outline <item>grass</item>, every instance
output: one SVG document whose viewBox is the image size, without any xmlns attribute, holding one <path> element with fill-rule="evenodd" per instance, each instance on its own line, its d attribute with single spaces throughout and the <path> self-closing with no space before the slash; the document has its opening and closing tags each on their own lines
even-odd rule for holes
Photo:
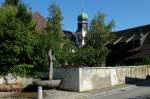
<svg viewBox="0 0 150 99">
<path fill-rule="evenodd" d="M 150 68 L 150 65 L 144 65 L 149 68 Z"/>
</svg>

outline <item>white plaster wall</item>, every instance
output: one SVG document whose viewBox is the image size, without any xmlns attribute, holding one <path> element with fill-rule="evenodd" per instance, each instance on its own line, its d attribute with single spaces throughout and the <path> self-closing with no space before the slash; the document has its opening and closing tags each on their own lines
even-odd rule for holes
<svg viewBox="0 0 150 99">
<path fill-rule="evenodd" d="M 119 83 L 117 74 L 116 69 L 112 69 L 111 72 L 110 77 L 111 75 L 110 79 L 111 77 L 111 85 L 114 86 L 118 84 Z"/>
<path fill-rule="evenodd" d="M 141 79 L 146 79 L 147 75 L 149 75 L 150 73 L 150 69 L 146 67 L 142 66 L 133 66 L 131 67 L 91 67 L 77 68 L 63 69 L 59 69 L 55 70 L 54 74 L 54 78 L 62 79 L 62 86 L 60 86 L 64 89 L 72 91 L 84 91 L 103 88 L 114 86 L 120 84 L 122 84 L 126 82 L 127 78 L 129 78 L 129 82 L 131 80 L 132 82 L 132 77 L 134 82 L 134 78 Z"/>
<path fill-rule="evenodd" d="M 116 72 L 116 69 L 114 68 L 82 68 L 82 72 L 80 73 L 82 73 L 82 77 L 80 77 L 81 81 L 80 85 L 81 85 L 80 91 L 84 91 L 96 89 L 100 89 L 101 88 L 113 86 L 118 84 L 118 80 Z"/>
<path fill-rule="evenodd" d="M 127 66 L 123 66 L 125 67 L 118 67 L 116 68 L 116 72 L 118 77 L 119 83 L 120 84 L 126 83 L 128 79 L 131 81 L 133 80 L 134 82 L 134 79 L 140 79 L 138 80 L 142 79 L 140 80 L 145 79 L 147 79 L 145 78 L 149 75 L 149 71 L 148 70 L 150 69 L 144 66 L 131 66 L 133 67 L 129 66 L 131 67 Z"/>
</svg>

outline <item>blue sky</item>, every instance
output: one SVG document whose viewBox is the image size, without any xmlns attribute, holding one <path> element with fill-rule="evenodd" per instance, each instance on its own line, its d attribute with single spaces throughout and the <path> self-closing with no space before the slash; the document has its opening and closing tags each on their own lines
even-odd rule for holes
<svg viewBox="0 0 150 99">
<path fill-rule="evenodd" d="M 89 18 L 89 23 L 93 17 L 97 12 L 101 12 L 106 14 L 106 23 L 107 23 L 113 19 L 114 21 L 115 19 L 115 28 L 113 28 L 113 31 L 121 30 L 133 27 L 149 24 L 150 22 L 150 10 L 149 12 L 150 6 L 150 0 L 55 0 L 56 2 L 60 7 L 62 11 L 62 14 L 64 18 L 62 23 L 65 30 L 69 30 L 73 32 L 75 32 L 77 28 L 77 16 L 81 11 L 82 7 L 87 14 L 88 14 Z M 40 12 L 46 19 L 48 15 L 48 10 L 47 10 L 52 1 L 55 1 L 53 0 L 24 0 L 22 1 L 28 5 L 28 6 L 32 7 L 32 11 L 35 12 L 37 11 Z M 4 0 L 0 0 L 1 3 Z"/>
</svg>

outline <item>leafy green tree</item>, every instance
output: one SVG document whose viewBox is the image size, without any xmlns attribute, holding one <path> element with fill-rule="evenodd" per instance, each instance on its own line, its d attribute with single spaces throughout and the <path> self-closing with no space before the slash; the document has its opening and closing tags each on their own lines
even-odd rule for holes
<svg viewBox="0 0 150 99">
<path fill-rule="evenodd" d="M 4 5 L 3 3 L 4 7 L 6 5 L 18 6 L 20 2 L 20 0 L 5 0 Z"/>
<path fill-rule="evenodd" d="M 9 70 L 12 67 L 19 64 L 32 64 L 32 56 L 31 56 L 33 52 L 33 44 L 34 44 L 32 40 L 33 36 L 32 33 L 34 29 L 34 23 L 32 22 L 31 13 L 30 14 L 27 10 L 27 7 L 23 4 L 21 2 L 19 6 L 18 4 L 20 3 L 16 3 L 16 1 L 10 0 L 12 1 L 6 0 L 5 1 L 4 6 L 0 7 L 0 11 L 3 13 L 0 16 L 0 59 L 1 57 L 0 64 L 1 68 L 5 68 L 5 70 Z M 22 19 L 26 18 L 26 21 Z M 25 9 L 20 9 L 23 8 Z"/>
<path fill-rule="evenodd" d="M 35 24 L 32 20 L 32 13 L 29 12 L 27 7 L 23 2 L 22 4 L 21 0 L 5 0 L 4 4 L 2 5 L 5 6 L 12 6 L 16 7 L 17 11 L 16 18 L 22 21 L 27 27 L 32 27 L 30 26 Z"/>
<path fill-rule="evenodd" d="M 49 37 L 47 41 L 49 41 L 46 43 L 49 43 L 48 51 L 50 49 L 52 49 L 52 52 L 55 56 L 57 60 L 59 58 L 61 54 L 60 55 L 61 51 L 63 39 L 63 35 L 64 36 L 62 31 L 61 22 L 63 18 L 61 15 L 61 12 L 59 6 L 54 3 L 52 3 L 49 8 L 48 10 L 49 10 L 48 25 L 50 26 L 47 28 L 48 32 L 47 30 L 48 34 L 48 38 Z"/>
<path fill-rule="evenodd" d="M 67 38 L 65 38 L 65 36 L 62 30 L 62 26 L 61 22 L 63 18 L 61 14 L 61 10 L 60 10 L 59 6 L 54 3 L 52 3 L 49 8 L 48 26 L 47 30 L 48 34 L 47 33 L 48 37 L 47 35 L 48 39 L 47 41 L 48 45 L 47 43 L 48 46 L 47 53 L 49 49 L 52 49 L 52 51 L 56 59 L 55 64 L 56 65 L 57 63 L 57 66 L 61 64 L 61 65 L 65 65 L 63 64 L 67 63 L 68 57 L 69 59 L 69 54 L 72 53 L 72 50 L 71 50 L 73 46 L 69 39 Z"/>
<path fill-rule="evenodd" d="M 47 33 L 45 32 L 47 31 L 42 30 L 39 32 L 43 34 L 38 34 L 37 36 L 37 31 L 35 31 L 34 38 L 33 37 L 34 41 L 34 52 L 32 56 L 33 58 L 33 63 L 35 71 L 43 71 L 47 70 L 48 63 L 47 48 L 48 50 L 47 46 L 48 47 L 47 43 L 47 39 L 48 39 L 47 35 L 42 35 Z"/>
<path fill-rule="evenodd" d="M 74 61 L 73 59 L 75 65 L 82 66 L 101 66 L 105 65 L 106 56 L 107 56 L 109 51 L 105 45 L 105 44 L 113 38 L 113 35 L 111 33 L 112 27 L 114 26 L 114 22 L 113 21 L 107 24 L 105 22 L 105 15 L 100 13 L 97 13 L 97 14 L 92 20 L 90 24 L 88 33 L 86 39 L 86 45 L 84 46 L 76 52 L 76 53 L 73 57 Z"/>
<path fill-rule="evenodd" d="M 36 70 L 46 70 L 48 66 L 48 52 L 50 48 L 52 51 L 52 53 L 56 60 L 54 62 L 54 66 L 58 66 L 67 65 L 69 63 L 70 57 L 69 57 L 72 52 L 73 47 L 74 47 L 72 42 L 67 38 L 65 36 L 62 30 L 62 26 L 61 22 L 63 18 L 61 15 L 61 11 L 58 5 L 54 3 L 52 3 L 49 8 L 48 11 L 49 11 L 49 15 L 47 24 L 47 28 L 45 30 L 39 31 L 42 33 L 34 36 L 36 40 L 33 41 L 37 41 L 34 48 L 34 54 L 33 56 L 35 60 L 34 59 L 34 63 Z"/>
</svg>

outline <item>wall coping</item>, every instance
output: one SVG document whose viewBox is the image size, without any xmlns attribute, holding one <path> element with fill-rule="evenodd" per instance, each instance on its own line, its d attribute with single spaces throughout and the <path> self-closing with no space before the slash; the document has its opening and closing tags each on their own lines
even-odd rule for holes
<svg viewBox="0 0 150 99">
<path fill-rule="evenodd" d="M 54 68 L 57 69 L 110 69 L 123 68 L 137 68 L 146 67 L 146 65 L 142 65 L 138 66 L 123 66 L 109 67 L 86 67 L 72 68 Z"/>
</svg>

